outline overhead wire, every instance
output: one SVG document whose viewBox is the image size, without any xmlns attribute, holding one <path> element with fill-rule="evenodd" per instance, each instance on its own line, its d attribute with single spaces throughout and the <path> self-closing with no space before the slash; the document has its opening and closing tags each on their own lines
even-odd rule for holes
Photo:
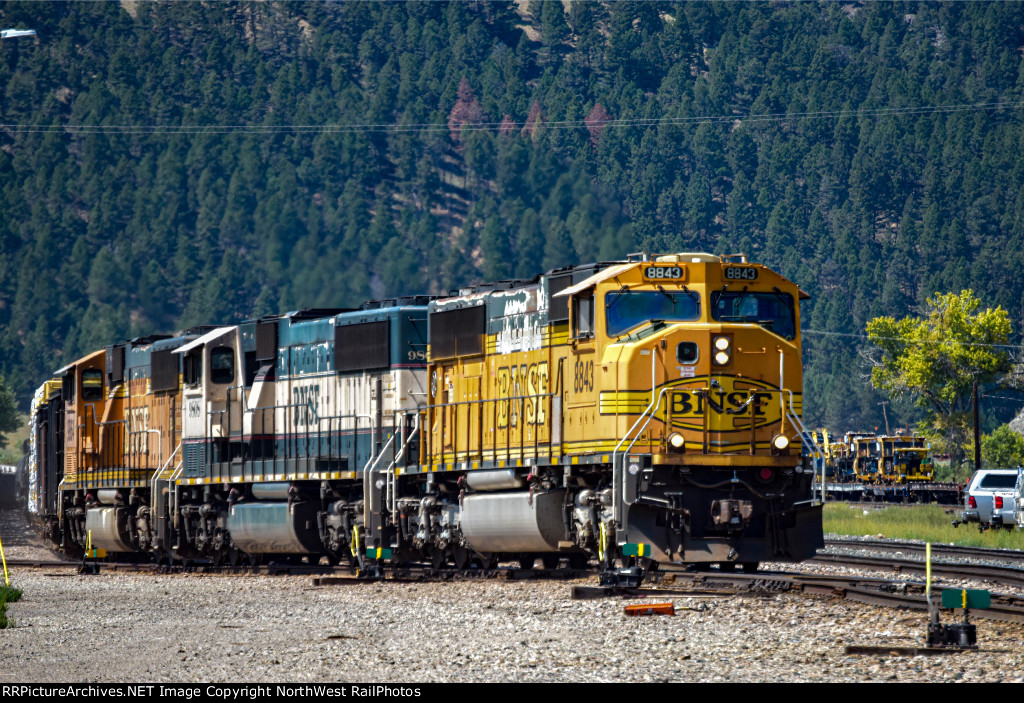
<svg viewBox="0 0 1024 703">
<path fill-rule="evenodd" d="M 830 337 L 847 337 L 864 340 L 879 340 L 887 342 L 901 342 L 905 344 L 918 344 L 951 345 L 959 347 L 988 347 L 996 349 L 1024 349 L 1024 345 L 1014 344 L 995 344 L 983 342 L 959 342 L 951 340 L 908 340 L 902 337 L 879 337 L 843 332 L 828 332 L 823 329 L 801 329 L 801 335 L 818 335 Z"/>
<path fill-rule="evenodd" d="M 249 134 L 356 133 L 425 133 L 446 132 L 455 128 L 472 132 L 532 129 L 539 127 L 553 130 L 587 128 L 621 128 L 671 126 L 723 123 L 751 123 L 833 119 L 849 117 L 875 117 L 997 111 L 1002 110 L 1015 111 L 1024 108 L 1024 100 L 1019 101 L 871 108 L 852 110 L 830 110 L 742 115 L 735 114 L 682 117 L 669 116 L 613 119 L 533 120 L 513 121 L 509 120 L 448 123 L 367 123 L 287 124 L 205 124 L 201 125 L 145 124 L 51 124 L 0 123 L 0 128 L 15 133 L 37 133 L 70 132 L 80 134 L 213 134 L 238 133 Z"/>
</svg>

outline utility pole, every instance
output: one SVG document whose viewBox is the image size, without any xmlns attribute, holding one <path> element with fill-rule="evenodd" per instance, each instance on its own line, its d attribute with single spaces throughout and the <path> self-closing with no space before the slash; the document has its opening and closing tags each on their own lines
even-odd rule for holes
<svg viewBox="0 0 1024 703">
<path fill-rule="evenodd" d="M 973 384 L 973 417 L 974 439 L 974 471 L 981 470 L 981 450 L 980 437 L 979 414 L 978 391 L 978 384 L 976 380 Z"/>
<path fill-rule="evenodd" d="M 886 436 L 890 435 L 889 423 L 888 422 L 886 408 L 888 401 L 883 401 L 878 404 L 882 406 L 883 412 L 883 416 L 885 420 L 885 426 Z"/>
</svg>

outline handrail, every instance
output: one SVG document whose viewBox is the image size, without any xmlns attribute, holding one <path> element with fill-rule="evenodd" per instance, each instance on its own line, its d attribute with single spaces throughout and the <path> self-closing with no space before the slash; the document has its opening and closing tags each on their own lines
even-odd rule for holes
<svg viewBox="0 0 1024 703">
<path fill-rule="evenodd" d="M 514 448 L 525 456 L 526 449 L 531 445 L 536 453 L 538 445 L 538 433 L 534 433 L 533 444 L 528 446 L 525 436 L 528 424 L 525 420 L 525 410 L 527 401 L 540 401 L 558 396 L 559 392 L 553 392 L 458 401 L 440 404 L 420 406 L 417 411 L 422 412 L 434 411 L 435 414 L 450 409 L 455 416 L 453 420 L 453 450 L 449 452 L 445 451 L 443 441 L 439 451 L 431 447 L 430 455 L 439 455 L 443 463 L 446 454 L 452 454 L 452 461 L 458 461 L 459 450 L 457 441 L 459 428 L 458 423 L 458 408 L 462 406 L 478 407 L 482 410 L 489 404 L 494 404 L 495 414 L 502 403 L 508 403 L 508 424 L 503 428 L 498 428 L 496 420 L 494 429 L 504 429 L 507 434 L 504 447 L 498 448 L 496 436 L 491 450 L 497 455 L 499 449 L 506 454 L 506 461 Z M 517 445 L 513 444 L 511 434 L 518 427 L 519 436 Z M 484 442 L 482 436 L 477 452 L 482 456 Z M 448 426 L 442 414 L 442 430 Z M 469 447 L 467 443 L 465 454 L 469 456 Z M 472 423 L 467 419 L 467 432 Z M 482 420 L 478 429 L 482 432 L 483 426 Z M 513 417 L 517 418 L 517 423 L 512 423 Z M 553 444 L 549 438 L 548 445 Z"/>
<path fill-rule="evenodd" d="M 180 507 L 178 501 L 178 493 L 176 483 L 184 469 L 184 458 L 182 455 L 182 459 L 169 479 L 168 482 L 170 488 L 168 505 L 169 507 L 169 517 L 171 520 L 171 525 L 172 529 L 176 529 L 174 526 L 176 522 L 177 514 Z M 172 453 L 165 465 L 169 464 L 175 453 Z M 179 449 L 183 444 L 183 439 L 178 445 Z M 173 510 L 170 509 L 173 502 Z"/>
<path fill-rule="evenodd" d="M 793 393 L 791 389 L 786 389 L 789 394 L 789 416 L 791 421 L 797 428 L 801 439 L 801 443 L 804 447 L 808 447 L 812 455 L 822 459 L 821 492 L 821 503 L 825 503 L 825 468 L 824 455 L 816 445 L 808 439 L 808 433 L 804 425 L 797 415 L 793 406 Z"/>
<path fill-rule="evenodd" d="M 419 423 L 419 411 L 413 413 L 415 416 L 415 423 L 413 428 L 396 454 L 387 470 L 388 474 L 388 491 L 389 499 L 388 503 L 390 511 L 393 516 L 397 511 L 397 493 L 395 484 L 396 480 L 394 469 L 397 465 L 399 460 L 404 456 L 405 452 L 413 438 L 418 434 L 420 428 Z M 409 413 L 403 413 L 406 417 Z M 403 426 L 405 417 L 403 417 Z"/>
<path fill-rule="evenodd" d="M 161 467 L 155 471 L 150 482 L 150 511 L 156 511 L 156 502 L 158 493 L 157 488 L 157 482 L 160 476 L 170 463 L 181 447 L 180 440 L 178 444 Z M 175 493 L 169 490 L 168 503 L 170 509 L 171 496 Z M 169 516 L 173 514 L 169 509 Z"/>
<path fill-rule="evenodd" d="M 651 402 L 626 433 L 613 450 L 612 457 L 613 487 L 618 485 L 622 495 L 622 501 L 625 502 L 625 482 L 622 478 L 620 464 L 617 455 L 621 447 L 644 418 L 650 413 L 651 419 L 656 407 L 660 407 L 661 399 L 669 386 L 664 386 L 656 398 L 654 393 L 657 388 L 656 365 L 657 353 L 652 347 L 650 351 L 651 355 L 652 395 Z M 613 520 L 618 528 L 621 523 L 621 514 L 620 501 L 616 499 L 613 503 Z M 643 428 L 650 423 L 649 417 Z M 630 448 L 635 444 L 635 440 L 630 444 Z M 643 432 L 642 429 L 637 436 Z"/>
<path fill-rule="evenodd" d="M 392 443 L 397 435 L 393 432 L 391 436 L 387 442 L 381 449 L 379 454 L 375 452 L 373 456 L 369 459 L 367 464 L 364 468 L 364 472 L 371 472 L 375 470 L 377 465 L 385 454 L 388 448 Z"/>
</svg>

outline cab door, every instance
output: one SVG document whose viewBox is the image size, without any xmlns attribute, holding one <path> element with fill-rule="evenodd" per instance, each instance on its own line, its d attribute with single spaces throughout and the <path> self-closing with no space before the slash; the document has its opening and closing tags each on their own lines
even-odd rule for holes
<svg viewBox="0 0 1024 703">
<path fill-rule="evenodd" d="M 597 423 L 598 394 L 596 380 L 598 361 L 596 295 L 594 287 L 570 296 L 570 352 L 566 365 L 566 376 L 564 384 L 565 438 L 569 453 L 586 453 L 598 450 L 597 435 Z"/>
</svg>

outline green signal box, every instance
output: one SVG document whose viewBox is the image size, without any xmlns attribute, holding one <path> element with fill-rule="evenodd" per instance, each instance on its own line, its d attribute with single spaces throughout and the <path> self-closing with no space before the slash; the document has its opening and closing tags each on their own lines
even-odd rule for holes
<svg viewBox="0 0 1024 703">
<path fill-rule="evenodd" d="M 958 608 L 967 610 L 974 609 L 989 609 L 991 606 L 991 596 L 989 591 L 985 590 L 972 589 L 956 590 L 949 589 L 942 592 L 942 608 Z"/>
</svg>

